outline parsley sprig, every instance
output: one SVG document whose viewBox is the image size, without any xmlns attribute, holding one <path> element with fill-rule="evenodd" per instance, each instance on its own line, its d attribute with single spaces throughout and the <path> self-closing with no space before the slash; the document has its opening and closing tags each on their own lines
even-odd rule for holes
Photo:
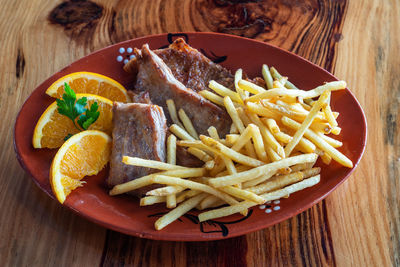
<svg viewBox="0 0 400 267">
<path fill-rule="evenodd" d="M 80 131 L 87 130 L 91 124 L 93 124 L 98 118 L 100 114 L 98 110 L 98 103 L 96 102 L 92 103 L 89 109 L 86 108 L 87 104 L 87 98 L 83 97 L 77 100 L 75 92 L 73 91 L 67 83 L 64 83 L 64 93 L 62 99 L 56 99 L 57 103 L 58 109 L 59 114 L 64 115 L 71 119 L 75 127 Z M 65 137 L 65 141 L 73 135 L 69 134 Z"/>
</svg>

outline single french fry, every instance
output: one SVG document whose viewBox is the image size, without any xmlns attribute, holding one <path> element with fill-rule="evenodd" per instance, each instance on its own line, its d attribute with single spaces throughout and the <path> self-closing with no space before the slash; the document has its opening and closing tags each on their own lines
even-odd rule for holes
<svg viewBox="0 0 400 267">
<path fill-rule="evenodd" d="M 175 208 L 177 204 L 176 200 L 176 196 L 175 194 L 171 194 L 171 195 L 166 196 L 166 207 L 169 208 Z"/>
<path fill-rule="evenodd" d="M 195 190 L 193 190 L 189 189 L 189 190 L 184 191 L 178 194 L 177 194 L 176 198 L 176 202 L 179 203 L 180 203 L 187 199 L 188 198 L 195 196 L 203 192 Z"/>
<path fill-rule="evenodd" d="M 213 195 L 224 200 L 226 202 L 231 205 L 238 203 L 239 202 L 227 194 L 217 190 L 214 188 L 205 184 L 200 183 L 192 181 L 185 180 L 180 178 L 172 177 L 161 175 L 156 175 L 151 178 L 151 179 L 153 183 L 182 186 L 183 187 L 188 188 L 199 191 L 205 192 Z"/>
<path fill-rule="evenodd" d="M 237 139 L 234 143 L 231 149 L 235 151 L 240 151 L 240 149 L 244 147 L 250 140 L 252 136 L 251 128 L 252 128 L 251 126 L 247 126 L 245 129 Z"/>
<path fill-rule="evenodd" d="M 339 135 L 341 131 L 341 128 L 337 126 L 336 126 L 331 129 L 331 133 L 335 135 Z"/>
<path fill-rule="evenodd" d="M 308 129 L 312 122 L 318 114 L 319 110 L 328 104 L 326 102 L 330 96 L 330 91 L 325 91 L 319 98 L 317 102 L 315 103 L 307 116 L 300 126 L 297 130 L 292 139 L 286 146 L 284 150 L 285 150 L 285 156 L 288 157 L 295 147 L 299 142 L 303 136 L 306 130 Z"/>
<path fill-rule="evenodd" d="M 282 189 L 261 195 L 266 201 L 270 201 L 282 198 L 293 193 L 312 186 L 320 182 L 320 176 L 316 174 L 316 176 L 306 179 L 294 184 L 287 186 Z M 244 209 L 247 209 L 256 205 L 257 203 L 250 201 L 245 200 L 235 205 L 221 208 L 204 212 L 198 215 L 200 222 L 206 221 L 212 219 L 223 217 L 236 213 Z"/>
<path fill-rule="evenodd" d="M 289 96 L 295 99 L 297 98 L 295 97 L 302 96 L 300 97 L 306 96 L 306 91 L 300 90 L 294 90 L 296 89 L 290 90 L 286 89 L 281 85 L 282 86 L 275 87 L 269 90 L 256 94 L 252 96 L 247 99 L 248 102 L 256 102 L 263 99 L 267 99 L 279 97 L 284 96 Z"/>
<path fill-rule="evenodd" d="M 176 165 L 176 143 L 177 137 L 176 139 L 175 135 L 172 134 L 168 137 L 167 142 L 167 163 Z"/>
<path fill-rule="evenodd" d="M 214 160 L 215 162 L 214 166 L 209 172 L 211 176 L 214 176 L 224 170 L 226 167 L 219 152 L 214 154 L 217 155 Z"/>
<path fill-rule="evenodd" d="M 222 200 L 217 197 L 213 195 L 209 195 L 201 201 L 198 207 L 199 210 L 203 210 L 207 208 L 209 208 L 215 205 L 215 203 L 221 203 L 221 205 L 225 203 L 226 202 L 219 202 Z"/>
<path fill-rule="evenodd" d="M 242 69 L 238 69 L 235 74 L 234 81 L 236 91 L 239 95 L 243 102 L 246 98 L 247 100 L 247 96 L 244 91 L 240 88 L 239 83 L 239 82 L 242 78 L 242 73 L 243 73 Z"/>
<path fill-rule="evenodd" d="M 230 130 L 230 134 L 238 134 L 239 132 L 234 122 L 233 124 L 232 122 Z"/>
<path fill-rule="evenodd" d="M 262 119 L 261 120 L 265 123 L 272 134 L 276 134 L 276 133 L 280 132 L 280 129 L 275 120 L 271 118 L 264 118 Z M 264 119 L 265 119 L 266 120 L 262 120 Z"/>
<path fill-rule="evenodd" d="M 174 124 L 170 126 L 169 129 L 172 133 L 178 137 L 183 140 L 195 140 L 188 132 L 176 124 Z"/>
<path fill-rule="evenodd" d="M 268 157 L 272 163 L 273 162 L 283 159 L 270 147 L 267 147 L 266 150 Z"/>
<path fill-rule="evenodd" d="M 316 163 L 314 162 L 307 162 L 309 163 L 305 163 L 297 164 L 291 167 L 291 168 L 293 172 L 301 171 L 303 170 L 312 168 L 312 166 Z"/>
<path fill-rule="evenodd" d="M 179 121 L 177 114 L 176 107 L 174 101 L 172 99 L 168 99 L 166 102 L 169 113 L 172 120 L 174 124 L 176 124 L 182 128 L 183 128 L 183 124 Z"/>
<path fill-rule="evenodd" d="M 180 169 L 170 170 L 152 174 L 121 184 L 115 186 L 110 190 L 109 195 L 116 195 L 125 193 L 151 184 L 151 179 L 154 175 L 158 174 L 167 175 L 171 176 L 184 178 L 191 177 L 199 177 L 205 174 L 205 168 L 182 168 Z"/>
<path fill-rule="evenodd" d="M 345 81 L 332 81 L 334 82 L 329 82 L 323 85 L 317 87 L 311 90 L 307 91 L 305 96 L 303 96 L 303 99 L 307 99 L 316 97 L 320 95 L 325 91 L 327 90 L 332 91 L 341 90 L 345 89 L 347 85 Z"/>
<path fill-rule="evenodd" d="M 320 173 L 321 169 L 320 167 L 314 167 L 314 168 L 302 170 L 303 176 L 304 174 L 304 179 L 314 176 Z"/>
<path fill-rule="evenodd" d="M 304 153 L 313 153 L 315 151 L 316 147 L 312 142 L 307 139 L 303 137 L 302 137 L 299 142 L 296 148 L 298 148 Z"/>
<path fill-rule="evenodd" d="M 152 175 L 148 175 L 142 177 L 123 184 L 120 184 L 113 187 L 111 191 L 110 189 L 109 195 L 113 196 L 116 195 L 125 193 L 151 184 L 152 183 L 151 178 L 154 176 Z"/>
<path fill-rule="evenodd" d="M 203 193 L 189 199 L 182 203 L 177 207 L 166 214 L 164 215 L 155 222 L 155 226 L 156 230 L 160 230 L 177 219 L 184 214 L 191 210 L 207 196 L 207 194 Z"/>
<path fill-rule="evenodd" d="M 212 160 L 212 158 L 205 152 L 197 148 L 191 147 L 190 146 L 187 150 L 188 152 L 200 160 L 204 162 L 208 162 Z"/>
<path fill-rule="evenodd" d="M 147 196 L 140 199 L 140 206 L 144 206 L 153 205 L 153 204 L 166 202 L 166 197 L 164 196 Z"/>
<path fill-rule="evenodd" d="M 251 166 L 260 166 L 264 164 L 266 164 L 265 163 L 256 159 L 249 157 L 238 152 L 228 147 L 209 137 L 201 135 L 200 138 L 202 142 L 214 149 L 218 150 L 220 153 L 233 160 L 236 162 L 246 165 Z"/>
<path fill-rule="evenodd" d="M 272 89 L 273 87 L 273 79 L 268 67 L 266 64 L 263 64 L 262 69 L 262 73 L 263 77 L 268 89 Z"/>
<path fill-rule="evenodd" d="M 239 164 L 235 166 L 235 168 L 237 172 L 241 172 L 246 171 L 252 168 L 252 167 L 244 165 L 241 165 Z M 224 170 L 226 171 L 223 171 L 217 174 L 216 177 L 218 177 L 225 176 L 230 174 L 228 170 Z"/>
<path fill-rule="evenodd" d="M 187 115 L 183 109 L 180 109 L 178 113 L 179 117 L 183 124 L 186 130 L 193 138 L 198 139 L 198 135 L 190 119 Z"/>
<path fill-rule="evenodd" d="M 258 157 L 261 161 L 266 162 L 268 161 L 267 154 L 264 147 L 264 144 L 262 136 L 258 127 L 250 123 L 248 127 L 251 127 L 252 137 L 252 138 L 254 145 L 255 150 Z"/>
<path fill-rule="evenodd" d="M 218 141 L 222 141 L 221 140 L 218 133 L 217 129 L 213 126 L 212 126 L 207 129 L 207 130 L 210 137 Z"/>
<path fill-rule="evenodd" d="M 213 80 L 212 79 L 209 83 L 209 88 L 213 90 L 220 95 L 225 98 L 227 96 L 228 96 L 234 101 L 238 103 L 244 103 L 239 95 L 239 94 L 220 84 Z"/>
<path fill-rule="evenodd" d="M 267 181 L 256 186 L 246 188 L 246 190 L 250 191 L 258 195 L 266 192 L 270 192 L 276 190 L 277 190 L 286 186 L 300 181 L 303 180 L 304 176 L 303 172 L 299 171 L 297 172 L 296 172 L 284 175 L 276 175 L 272 177 Z"/>
<path fill-rule="evenodd" d="M 323 139 L 317 135 L 313 130 L 307 129 L 305 133 L 305 136 L 309 139 L 318 147 L 322 150 L 324 151 L 336 161 L 342 165 L 346 167 L 352 168 L 353 164 L 351 160 L 349 159 L 343 154 L 330 145 Z M 291 119 L 286 117 L 282 117 L 282 123 L 286 126 L 296 130 L 300 128 L 300 124 L 295 121 Z"/>
<path fill-rule="evenodd" d="M 270 70 L 271 74 L 273 78 L 279 80 L 279 79 L 283 77 L 282 76 L 276 69 L 277 68 L 271 67 Z M 289 89 L 297 89 L 297 87 L 293 84 L 291 82 L 287 81 L 285 84 L 285 87 Z"/>
<path fill-rule="evenodd" d="M 278 132 L 274 134 L 273 134 L 277 141 L 281 142 L 285 144 L 289 143 L 292 138 L 291 136 L 283 132 Z"/>
<path fill-rule="evenodd" d="M 230 195 L 240 199 L 252 201 L 258 203 L 256 204 L 261 204 L 265 203 L 265 200 L 261 197 L 254 193 L 247 190 L 240 189 L 236 187 L 231 186 L 228 186 L 220 188 L 220 190 Z"/>
<path fill-rule="evenodd" d="M 146 195 L 149 196 L 166 196 L 172 194 L 176 194 L 181 192 L 186 188 L 179 186 L 166 186 L 164 187 L 158 188 L 147 192 Z"/>
<path fill-rule="evenodd" d="M 227 97 L 224 97 L 224 105 L 233 122 L 240 133 L 242 133 L 243 132 L 245 128 L 242 121 L 241 121 L 237 112 L 230 97 L 229 96 L 225 96 Z"/>
<path fill-rule="evenodd" d="M 203 90 L 199 92 L 200 95 L 210 101 L 220 106 L 224 106 L 223 99 L 223 98 L 207 90 Z"/>
<path fill-rule="evenodd" d="M 240 136 L 241 135 L 235 134 L 229 134 L 225 136 L 225 138 L 226 146 L 231 147 L 236 143 Z"/>
<path fill-rule="evenodd" d="M 262 166 L 251 169 L 247 171 L 242 172 L 235 174 L 214 178 L 209 179 L 209 184 L 216 188 L 225 186 L 232 185 L 248 181 L 256 178 L 262 175 L 268 175 L 272 176 L 274 174 L 280 169 L 288 167 L 296 164 L 308 162 L 312 162 L 316 160 L 319 155 L 312 153 L 310 154 L 305 154 L 293 157 L 282 159 L 282 160 L 266 164 Z"/>
<path fill-rule="evenodd" d="M 247 115 L 245 113 L 242 107 L 236 109 L 240 119 L 246 127 L 250 125 L 248 124 L 251 124 L 251 122 Z M 254 146 L 250 143 L 252 142 L 246 142 L 245 144 L 245 148 L 247 156 L 254 158 L 257 158 Z M 241 132 L 239 133 L 245 133 L 243 132 L 245 131 Z M 246 132 L 246 129 L 245 130 Z"/>
<path fill-rule="evenodd" d="M 143 167 L 162 170 L 168 170 L 185 169 L 186 167 L 179 166 L 159 161 L 153 160 L 148 160 L 136 157 L 124 156 L 122 158 L 122 162 L 128 165 Z"/>
<path fill-rule="evenodd" d="M 316 132 L 318 135 L 320 137 L 326 141 L 327 143 L 336 148 L 340 147 L 344 144 L 340 141 L 325 135 L 321 132 Z"/>
<path fill-rule="evenodd" d="M 215 161 L 213 160 L 209 160 L 211 161 L 207 161 L 204 165 L 204 168 L 208 170 L 212 170 L 213 169 L 215 165 Z"/>
<path fill-rule="evenodd" d="M 236 169 L 231 159 L 227 157 L 223 156 L 221 156 L 222 159 L 224 163 L 229 174 L 233 174 L 237 173 Z"/>
<path fill-rule="evenodd" d="M 256 94 L 261 93 L 267 91 L 264 88 L 257 85 L 248 81 L 244 80 L 240 80 L 238 83 L 238 84 L 242 89 L 254 94 Z"/>
<path fill-rule="evenodd" d="M 328 100 L 328 105 L 326 105 L 323 109 L 323 111 L 328 122 L 333 128 L 337 126 L 338 126 L 338 124 L 330 106 L 330 96 Z"/>
</svg>

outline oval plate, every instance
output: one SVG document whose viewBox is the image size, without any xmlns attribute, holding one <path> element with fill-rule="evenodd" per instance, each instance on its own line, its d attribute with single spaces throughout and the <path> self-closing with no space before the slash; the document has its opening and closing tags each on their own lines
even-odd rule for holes
<svg viewBox="0 0 400 267">
<path fill-rule="evenodd" d="M 364 151 L 366 140 L 366 120 L 360 105 L 348 89 L 332 93 L 332 109 L 341 113 L 337 120 L 343 131 L 339 137 L 344 146 L 339 149 L 355 163 L 353 169 L 345 168 L 334 162 L 327 166 L 317 162 L 322 168 L 320 184 L 293 194 L 289 198 L 253 208 L 247 217 L 235 215 L 215 220 L 199 223 L 195 211 L 190 212 L 159 232 L 154 229 L 154 221 L 168 210 L 161 204 L 148 207 L 140 207 L 138 200 L 128 196 L 110 197 L 104 181 L 108 172 L 107 168 L 96 176 L 84 178 L 87 183 L 84 187 L 74 190 L 68 197 L 64 205 L 84 217 L 105 227 L 130 235 L 159 240 L 192 241 L 202 241 L 229 238 L 265 228 L 287 219 L 309 208 L 324 198 L 348 177 L 357 165 Z M 338 79 L 323 69 L 296 55 L 265 43 L 229 35 L 210 33 L 188 33 L 186 34 L 165 34 L 145 37 L 127 41 L 104 48 L 73 63 L 51 77 L 34 90 L 21 109 L 16 120 L 14 132 L 14 147 L 20 164 L 32 177 L 38 186 L 54 199 L 49 182 L 49 172 L 51 161 L 57 150 L 33 148 L 31 142 L 35 125 L 43 111 L 55 100 L 45 94 L 46 89 L 57 79 L 72 72 L 83 71 L 93 71 L 113 78 L 128 88 L 132 86 L 131 77 L 122 70 L 123 62 L 130 57 L 132 48 L 148 43 L 151 49 L 165 47 L 177 37 L 183 37 L 192 46 L 198 49 L 214 61 L 233 71 L 241 67 L 251 77 L 260 76 L 262 63 L 274 66 L 300 88 L 310 89 L 326 82 Z"/>
</svg>

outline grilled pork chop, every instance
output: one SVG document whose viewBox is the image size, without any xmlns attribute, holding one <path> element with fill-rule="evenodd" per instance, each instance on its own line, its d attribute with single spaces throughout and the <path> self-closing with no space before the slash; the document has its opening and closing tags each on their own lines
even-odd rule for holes
<svg viewBox="0 0 400 267">
<path fill-rule="evenodd" d="M 207 100 L 192 90 L 185 87 L 181 82 L 177 80 L 163 60 L 150 50 L 146 43 L 141 50 L 135 50 L 139 68 L 136 81 L 135 88 L 136 93 L 144 91 L 148 92 L 153 103 L 161 106 L 167 110 L 166 100 L 173 99 L 178 110 L 182 108 L 191 120 L 196 130 L 201 134 L 207 134 L 207 129 L 211 126 L 215 126 L 220 134 L 224 137 L 228 132 L 232 121 L 226 111 Z"/>
<path fill-rule="evenodd" d="M 113 122 L 114 126 L 112 136 L 113 142 L 111 159 L 110 164 L 110 171 L 107 183 L 112 186 L 130 181 L 135 179 L 155 172 L 156 170 L 147 168 L 125 165 L 122 161 L 122 156 L 128 156 L 137 157 L 165 162 L 166 158 L 166 136 L 167 132 L 166 119 L 162 108 L 156 105 L 137 103 L 128 103 L 126 104 L 115 102 L 113 108 Z M 142 188 L 131 192 L 133 195 L 140 196 L 155 187 L 160 187 L 156 186 Z"/>
<path fill-rule="evenodd" d="M 208 86 L 209 80 L 214 80 L 227 87 L 233 89 L 234 87 L 234 77 L 231 72 L 220 65 L 213 62 L 202 54 L 202 53 L 188 45 L 182 38 L 177 38 L 168 48 L 155 50 L 154 53 L 162 59 L 172 72 L 173 76 L 185 86 L 196 92 L 204 90 L 210 90 Z M 137 58 L 133 58 L 125 65 L 124 70 L 135 75 L 137 74 L 139 68 Z"/>
</svg>

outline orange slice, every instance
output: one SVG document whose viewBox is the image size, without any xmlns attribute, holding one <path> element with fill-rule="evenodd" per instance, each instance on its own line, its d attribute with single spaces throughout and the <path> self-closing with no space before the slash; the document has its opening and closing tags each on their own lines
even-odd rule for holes
<svg viewBox="0 0 400 267">
<path fill-rule="evenodd" d="M 77 134 L 68 139 L 59 149 L 53 160 L 50 171 L 50 181 L 53 192 L 59 201 L 63 203 L 68 195 L 76 188 L 82 186 L 85 182 L 81 181 L 84 177 L 98 174 L 103 168 L 109 160 L 111 152 L 111 138 L 103 132 L 95 130 L 87 130 Z"/>
<path fill-rule="evenodd" d="M 82 93 L 86 93 L 90 94 L 99 95 L 109 99 L 112 101 L 125 102 L 129 102 L 129 97 L 125 88 L 121 84 L 114 80 L 110 78 L 100 74 L 89 72 L 75 72 L 62 77 L 52 84 L 46 91 L 49 96 L 57 98 L 61 98 L 64 92 L 64 83 L 66 82 L 73 89 L 76 94 Z"/>
<path fill-rule="evenodd" d="M 57 108 L 57 103 L 55 102 L 49 106 L 41 116 L 35 127 L 32 143 L 34 148 L 58 148 L 65 142 L 64 139 L 68 134 L 75 134 L 79 132 L 73 123 L 72 120 L 65 116 L 58 113 Z M 111 134 L 112 128 L 112 110 L 113 102 L 101 96 L 88 94 L 77 94 L 75 98 L 79 99 L 83 97 L 87 97 L 87 109 L 93 102 L 97 102 L 99 107 L 98 110 L 100 113 L 99 117 L 96 122 L 89 126 L 89 130 L 98 130 L 106 132 L 107 134 Z"/>
</svg>

